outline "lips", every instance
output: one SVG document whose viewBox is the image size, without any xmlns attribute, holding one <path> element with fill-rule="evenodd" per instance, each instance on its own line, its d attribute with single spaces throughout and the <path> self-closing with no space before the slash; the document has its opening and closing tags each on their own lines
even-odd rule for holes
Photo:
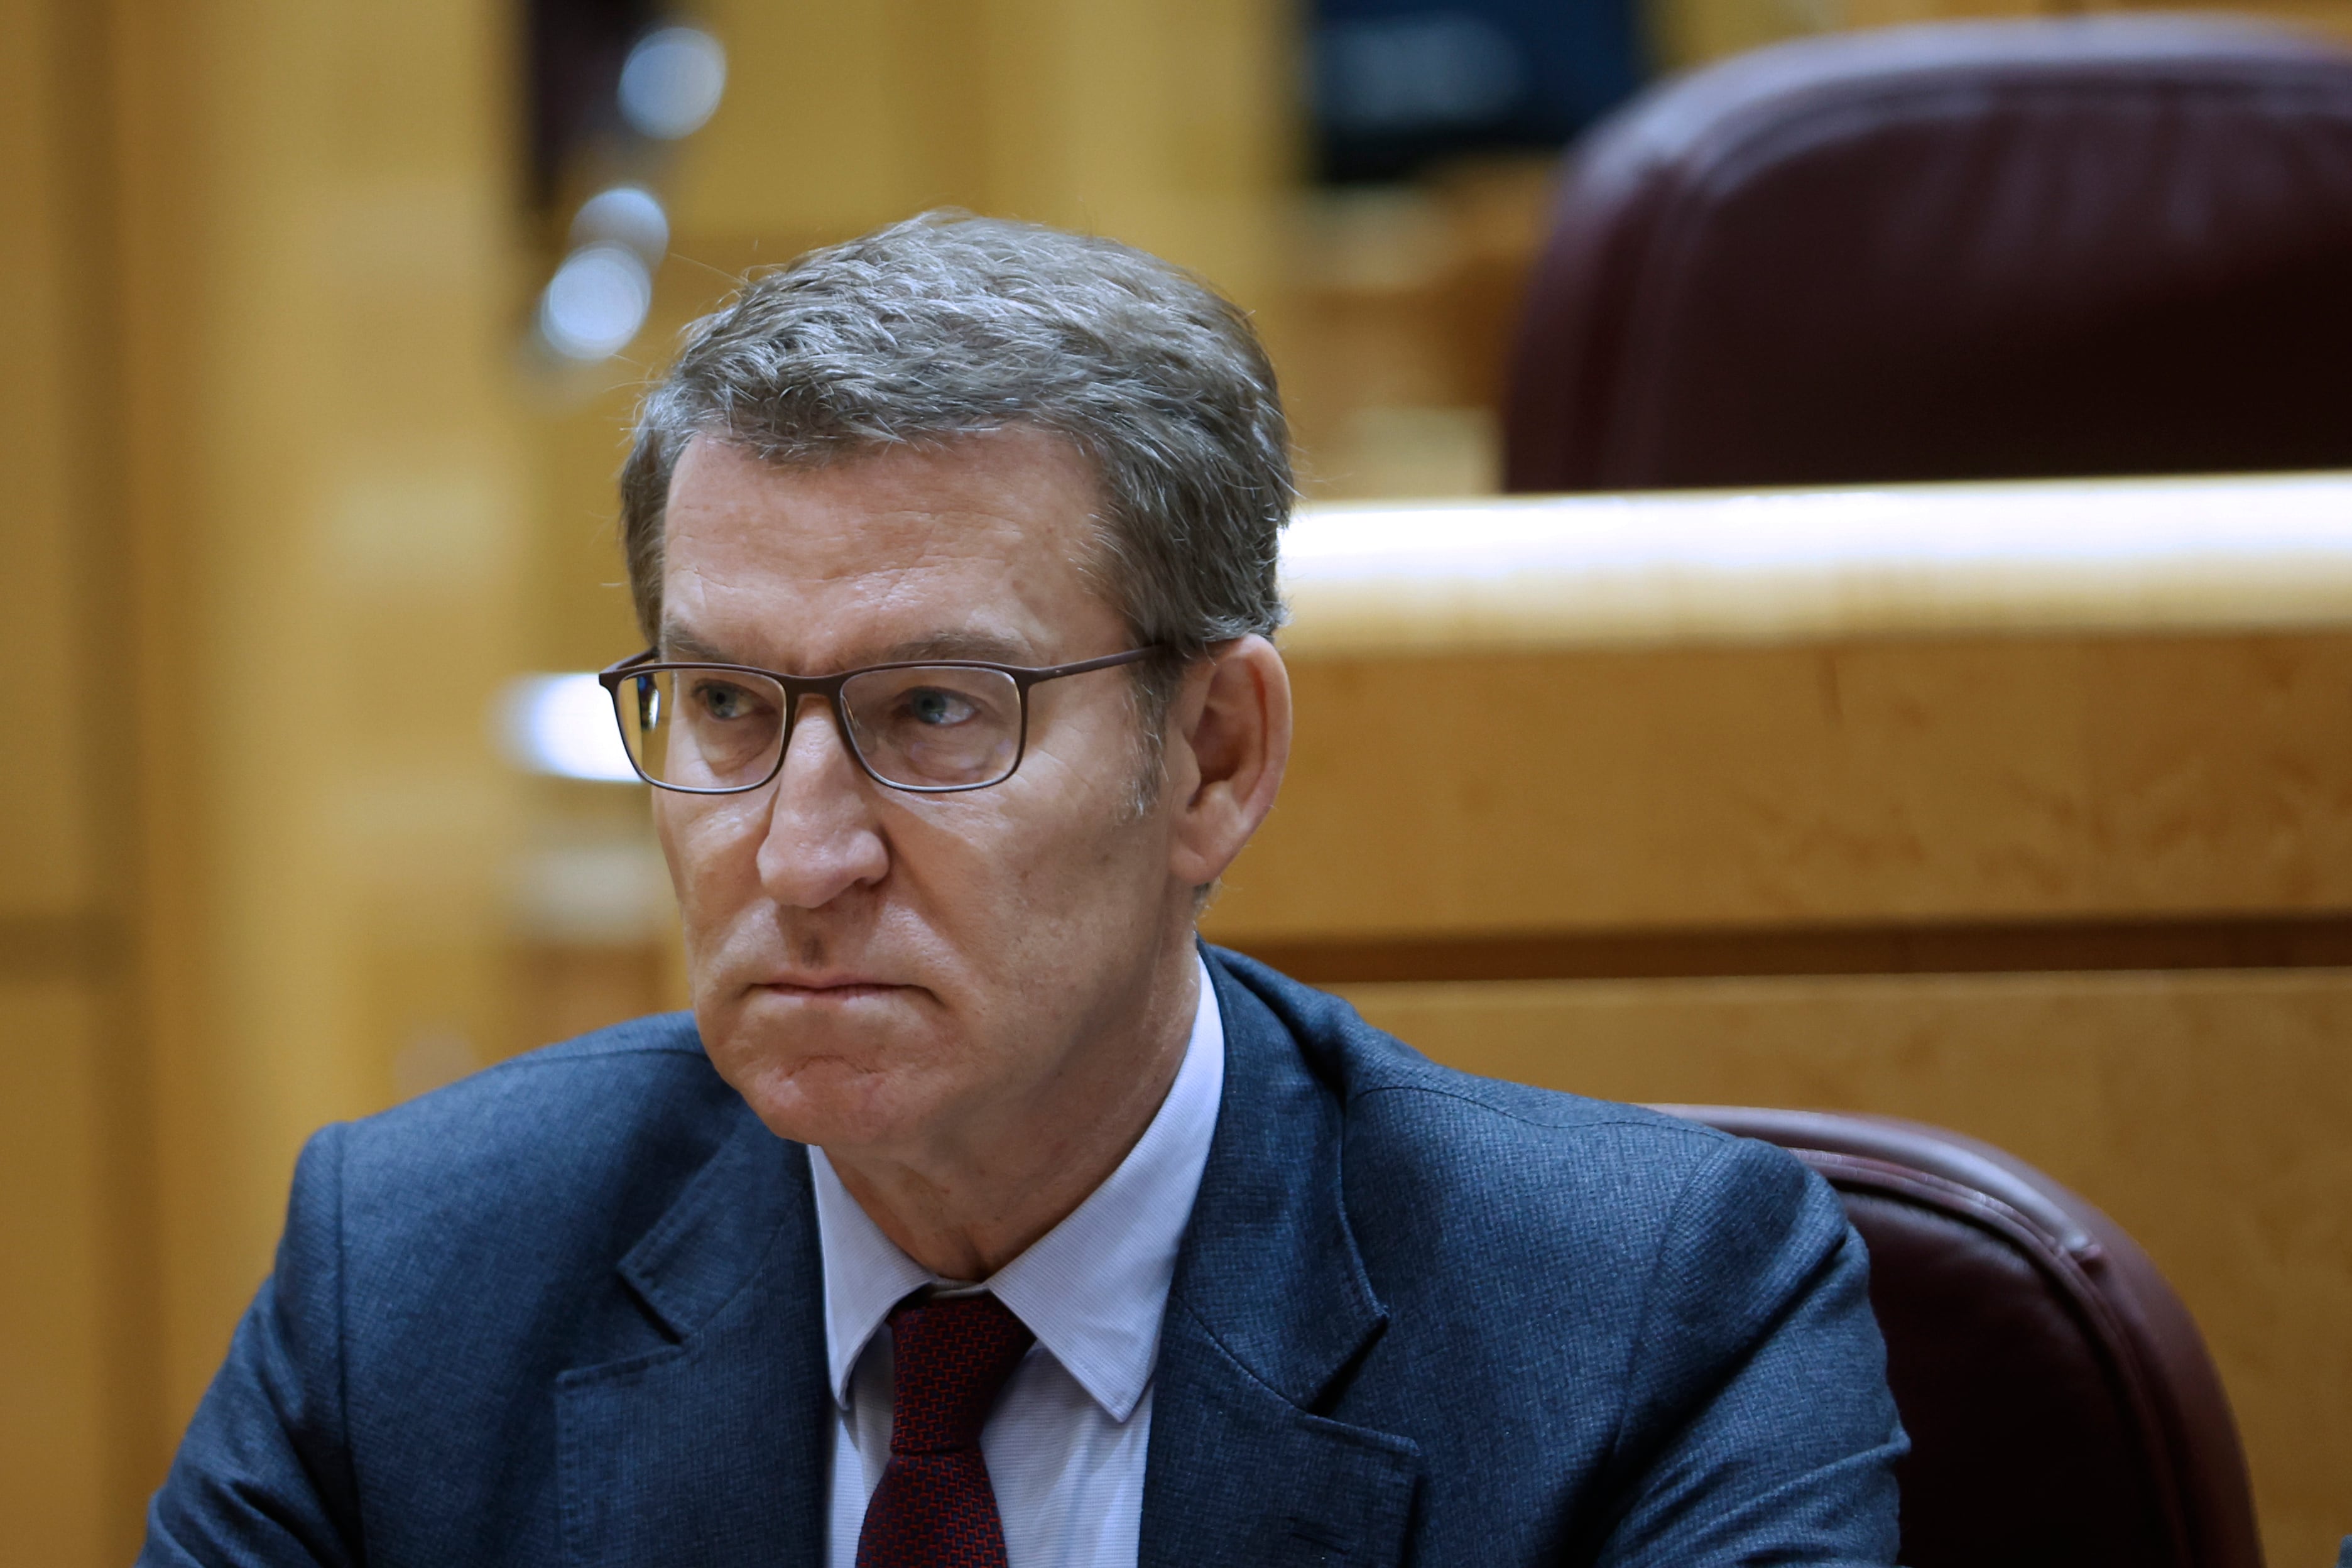
<svg viewBox="0 0 2352 1568">
<path fill-rule="evenodd" d="M 903 986 L 859 976 L 835 976 L 814 977 L 792 976 L 772 979 L 759 983 L 757 988 L 781 995 L 820 1000 L 852 1000 L 861 996 L 877 995 L 907 989 Z"/>
</svg>

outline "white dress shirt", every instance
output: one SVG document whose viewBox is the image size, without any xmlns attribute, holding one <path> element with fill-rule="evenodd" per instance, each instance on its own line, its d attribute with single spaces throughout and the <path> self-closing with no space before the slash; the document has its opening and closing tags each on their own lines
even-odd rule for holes
<svg viewBox="0 0 2352 1568">
<path fill-rule="evenodd" d="M 1003 1524 L 1009 1568 L 1135 1568 L 1157 1346 L 1176 1258 L 1209 1152 L 1221 1098 L 1224 1059 L 1222 1017 L 1203 963 L 1191 1040 L 1171 1089 L 1140 1139 L 1111 1175 L 1055 1228 L 983 1283 L 1036 1335 L 982 1429 L 981 1443 Z M 851 1198 L 821 1149 L 810 1149 L 821 1247 L 830 1377 L 837 1406 L 826 1558 L 831 1568 L 853 1568 L 865 1511 L 887 1459 L 893 1391 L 887 1312 L 908 1294 L 926 1285 L 954 1288 L 901 1252 Z"/>
</svg>

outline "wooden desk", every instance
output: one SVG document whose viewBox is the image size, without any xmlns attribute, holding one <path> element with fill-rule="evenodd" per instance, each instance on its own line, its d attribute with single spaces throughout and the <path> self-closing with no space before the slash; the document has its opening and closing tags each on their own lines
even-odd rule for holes
<svg viewBox="0 0 2352 1568">
<path fill-rule="evenodd" d="M 1212 909 L 1209 933 L 1349 994 L 1373 1020 L 1466 1068 L 1620 1099 L 1814 1106 L 1893 1112 L 1958 1128 L 2013 1150 L 2099 1203 L 2147 1246 L 2204 1324 L 2242 1423 L 2274 1561 L 2327 1561 L 2352 1499 L 2352 476 L 2180 482 L 1960 487 L 1826 494 L 1610 498 L 1309 511 L 1287 549 L 1299 739 L 1284 801 Z"/>
</svg>

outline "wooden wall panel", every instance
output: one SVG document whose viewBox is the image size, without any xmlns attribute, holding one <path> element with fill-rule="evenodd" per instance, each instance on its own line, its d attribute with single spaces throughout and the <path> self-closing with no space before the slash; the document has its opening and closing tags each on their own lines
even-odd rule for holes
<svg viewBox="0 0 2352 1568">
<path fill-rule="evenodd" d="M 1653 42 L 1664 63 L 1677 68 L 1697 65 L 1744 50 L 1805 36 L 1858 28 L 1982 17 L 2058 16 L 2091 12 L 2178 7 L 2110 0 L 1650 0 L 1643 9 Z M 2199 7 L 2301 26 L 2342 37 L 2352 37 L 2352 6 L 2340 0 L 2229 0 L 2224 4 Z"/>
<path fill-rule="evenodd" d="M 126 416 L 119 423 L 137 537 L 156 592 L 141 605 L 152 647 L 149 923 L 158 979 L 152 1049 L 163 1311 L 162 1424 L 176 1436 L 269 1261 L 295 1151 L 319 1124 L 390 1103 L 404 1052 L 458 1038 L 480 1060 L 504 1041 L 504 863 L 518 789 L 483 721 L 498 682 L 520 664 L 523 495 L 512 360 L 523 281 L 510 216 L 509 13 L 487 0 L 231 6 L 173 0 L 118 26 Z"/>
<path fill-rule="evenodd" d="M 681 146 L 674 177 L 677 251 L 717 270 L 672 279 L 696 311 L 727 290 L 732 274 L 939 206 L 954 205 L 1114 236 L 1199 269 L 1253 307 L 1267 304 L 1280 283 L 1282 216 L 1297 159 L 1290 16 L 1260 0 L 885 0 L 849 8 L 799 0 L 709 0 L 696 12 L 730 49 L 730 93 L 707 128 Z M 779 149 L 793 150 L 789 177 L 780 174 Z"/>
<path fill-rule="evenodd" d="M 1475 1072 L 1610 1099 L 1820 1108 L 1896 1114 L 1958 1129 L 2014 1152 L 2098 1204 L 2145 1246 L 2197 1315 L 2218 1360 L 2246 1439 L 2270 1560 L 2280 1564 L 2327 1563 L 2352 1519 L 2352 969 L 2276 973 L 1948 976 L 1387 985 L 1346 990 L 1369 1018 L 1449 1064 Z"/>
<path fill-rule="evenodd" d="M 138 828 L 131 776 L 143 710 L 131 670 L 139 638 L 127 604 L 97 610 L 93 594 L 126 581 L 113 484 L 121 455 L 108 414 L 110 256 L 103 17 L 82 6 L 0 0 L 0 467 L 9 497 L 0 514 L 0 668 L 6 670 L 7 751 L 0 763 L 0 1565 L 74 1568 L 127 1559 L 135 1546 L 139 1497 L 156 1471 L 150 1370 L 152 1276 L 137 1044 L 128 1025 Z"/>
<path fill-rule="evenodd" d="M 107 1156 L 100 1011 L 89 988 L 74 982 L 0 981 L 0 1568 L 93 1568 L 125 1543 L 116 1513 L 130 1500 L 110 1491 L 107 1330 L 110 1323 L 105 1250 L 112 1241 L 101 1165 Z"/>
<path fill-rule="evenodd" d="M 5 669 L 9 755 L 0 769 L 0 823 L 6 824 L 5 874 L 0 874 L 0 931 L 82 917 L 98 892 L 94 857 L 82 806 L 91 786 L 85 704 L 105 698 L 88 685 L 74 592 L 79 576 L 73 438 L 75 228 L 68 221 L 68 145 L 82 129 L 60 100 L 75 86 L 63 66 L 68 24 L 42 5 L 14 0 L 0 14 L 9 45 L 0 51 L 0 208 L 13 216 L 0 226 L 0 423 L 9 500 L 0 514 L 0 669 Z"/>
<path fill-rule="evenodd" d="M 2344 909 L 2352 905 L 2352 727 L 2342 716 L 2352 677 L 2352 634 L 1889 641 L 1842 646 L 1569 649 L 1548 653 L 1296 659 L 1297 731 L 1291 773 L 1275 816 L 1229 875 L 1207 927 L 1234 943 L 1374 936 L 2076 919 Z"/>
</svg>

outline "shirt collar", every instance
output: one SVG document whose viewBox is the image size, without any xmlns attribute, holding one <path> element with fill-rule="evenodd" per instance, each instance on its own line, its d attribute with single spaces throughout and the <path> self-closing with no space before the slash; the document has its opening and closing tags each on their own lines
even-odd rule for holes
<svg viewBox="0 0 2352 1568">
<path fill-rule="evenodd" d="M 1148 1386 L 1177 1254 L 1208 1156 L 1222 1094 L 1224 1056 L 1223 1022 L 1206 965 L 1196 956 L 1199 999 L 1185 1057 L 1160 1110 L 1123 1162 L 1075 1211 L 985 1282 L 1114 1421 L 1127 1421 Z M 908 1293 L 940 1281 L 891 1242 L 848 1194 L 822 1150 L 810 1149 L 823 1264 L 829 1371 L 835 1399 L 846 1409 L 852 1372 L 892 1308 Z"/>
</svg>

